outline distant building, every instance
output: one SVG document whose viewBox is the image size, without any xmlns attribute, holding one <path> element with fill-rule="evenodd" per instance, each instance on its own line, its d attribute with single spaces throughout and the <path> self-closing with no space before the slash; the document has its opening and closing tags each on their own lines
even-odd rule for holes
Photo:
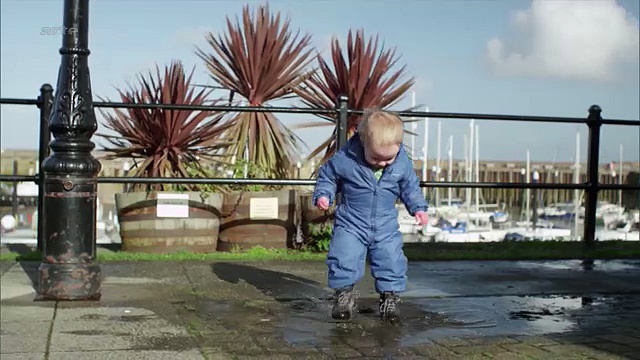
<svg viewBox="0 0 640 360">
<path fill-rule="evenodd" d="M 0 173 L 5 174 L 13 174 L 13 161 L 18 160 L 18 174 L 23 175 L 30 175 L 37 174 L 38 170 L 38 150 L 21 150 L 3 149 L 2 155 L 0 159 Z M 112 177 L 119 177 L 124 176 L 127 159 L 121 159 L 109 160 L 105 159 L 107 152 L 97 150 L 92 153 L 102 164 L 102 169 L 99 176 Z M 115 205 L 115 194 L 123 191 L 124 184 L 98 184 L 98 196 L 100 201 L 106 208 Z M 301 178 L 309 178 L 314 169 L 310 164 L 302 164 L 299 172 Z M 10 193 L 10 184 L 5 183 L 4 185 Z"/>
</svg>

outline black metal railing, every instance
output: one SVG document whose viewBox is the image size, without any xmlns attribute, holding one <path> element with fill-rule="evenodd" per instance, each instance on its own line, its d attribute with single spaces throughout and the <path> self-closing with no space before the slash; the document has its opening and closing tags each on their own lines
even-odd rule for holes
<svg viewBox="0 0 640 360">
<path fill-rule="evenodd" d="M 261 107 L 168 105 L 170 104 L 139 104 L 96 102 L 92 100 L 88 61 L 88 0 L 64 0 L 63 26 L 74 31 L 66 31 L 62 40 L 60 72 L 55 97 L 51 84 L 42 85 L 38 99 L 24 99 L 6 98 L 0 99 L 2 105 L 36 106 L 40 109 L 39 172 L 35 176 L 12 175 L 0 175 L 0 182 L 32 181 L 38 183 L 38 248 L 44 253 L 39 272 L 38 294 L 44 299 L 90 299 L 100 296 L 100 268 L 95 261 L 95 214 L 93 203 L 98 183 L 133 183 L 214 184 L 313 185 L 316 181 L 304 179 L 154 178 L 117 177 L 98 177 L 101 165 L 91 154 L 94 145 L 90 140 L 97 126 L 94 108 L 132 108 L 245 112 L 258 112 L 335 115 L 337 146 L 341 147 L 347 142 L 347 118 L 353 114 L 362 114 L 362 110 L 348 109 L 348 97 L 339 96 L 334 109 Z M 582 189 L 587 194 L 583 237 L 586 245 L 591 247 L 595 240 L 597 194 L 601 189 L 618 190 L 640 190 L 640 185 L 626 185 L 600 184 L 598 178 L 600 146 L 600 132 L 602 125 L 640 126 L 640 121 L 628 120 L 602 119 L 600 106 L 592 105 L 586 118 L 431 112 L 398 112 L 401 116 L 457 119 L 582 124 L 587 125 L 589 131 L 587 169 L 587 181 L 583 184 L 478 182 L 421 182 L 421 187 L 451 188 Z M 75 214 L 65 214 L 70 209 L 75 209 Z"/>
<path fill-rule="evenodd" d="M 598 183 L 600 129 L 603 124 L 640 127 L 640 121 L 601 118 L 601 108 L 595 105 L 590 108 L 587 118 L 483 114 L 440 112 L 398 112 L 400 116 L 420 118 L 474 119 L 505 121 L 586 124 L 589 130 L 587 169 L 587 182 L 580 184 L 526 182 L 522 183 L 508 182 L 469 182 L 421 181 L 420 187 L 445 188 L 472 188 L 493 189 L 498 188 L 521 189 L 534 189 L 585 190 L 586 196 L 584 241 L 588 243 L 594 241 L 595 225 L 595 208 L 597 201 L 597 195 L 600 190 L 640 190 L 640 185 L 602 184 Z M 209 106 L 158 104 L 135 104 L 108 102 L 96 102 L 93 107 L 106 108 L 171 109 L 176 110 L 248 112 L 271 112 L 276 113 L 329 115 L 334 114 L 338 120 L 336 124 L 339 148 L 346 143 L 346 125 L 348 116 L 354 114 L 362 114 L 364 111 L 347 108 L 348 100 L 344 95 L 337 100 L 336 109 L 322 109 L 283 107 Z M 111 177 L 97 177 L 97 183 L 161 184 L 222 185 L 271 185 L 294 186 L 314 186 L 315 180 L 307 179 L 182 178 Z M 41 95 L 36 99 L 0 99 L 0 104 L 21 105 L 37 105 L 41 111 L 40 142 L 39 156 L 40 172 L 34 176 L 16 175 L 0 175 L 0 181 L 10 182 L 34 181 L 41 187 L 39 197 L 45 193 L 42 188 L 44 184 L 42 166 L 43 161 L 49 154 L 48 144 L 51 139 L 47 120 L 51 111 L 53 88 L 48 84 L 41 86 Z"/>
</svg>

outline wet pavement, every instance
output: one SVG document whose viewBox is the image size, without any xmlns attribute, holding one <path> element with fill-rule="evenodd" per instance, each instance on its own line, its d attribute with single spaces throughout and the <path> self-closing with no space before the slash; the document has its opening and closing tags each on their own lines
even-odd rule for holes
<svg viewBox="0 0 640 360">
<path fill-rule="evenodd" d="M 325 266 L 320 262 L 181 262 L 135 262 L 103 264 L 104 279 L 102 300 L 98 302 L 34 302 L 33 284 L 38 263 L 0 263 L 2 299 L 0 350 L 2 359 L 243 359 L 330 359 L 334 358 L 433 359 L 640 359 L 640 261 L 597 261 L 593 270 L 584 270 L 579 261 L 515 262 L 450 262 L 410 263 L 409 290 L 403 295 L 401 323 L 385 324 L 376 317 L 377 298 L 369 275 L 359 285 L 358 315 L 351 322 L 337 322 L 330 319 L 331 293 L 325 286 Z"/>
</svg>

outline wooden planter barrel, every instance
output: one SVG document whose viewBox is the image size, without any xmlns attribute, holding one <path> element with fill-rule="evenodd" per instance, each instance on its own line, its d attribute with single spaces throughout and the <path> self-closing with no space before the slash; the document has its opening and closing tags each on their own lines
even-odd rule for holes
<svg viewBox="0 0 640 360">
<path fill-rule="evenodd" d="M 222 205 L 222 194 L 207 194 L 204 198 L 199 192 L 185 192 L 180 194 L 188 194 L 188 217 L 181 218 L 171 217 L 158 217 L 157 210 L 158 201 L 156 192 L 134 192 L 130 193 L 120 193 L 115 195 L 123 251 L 158 253 L 170 253 L 180 251 L 207 253 L 216 251 L 219 232 L 220 216 L 220 209 Z"/>
<path fill-rule="evenodd" d="M 292 248 L 295 240 L 296 228 L 296 190 L 282 190 L 280 191 L 254 192 L 244 192 L 225 194 L 221 211 L 220 230 L 217 250 L 221 251 L 244 250 L 257 246 L 268 248 Z M 274 211 L 277 206 L 277 214 L 269 215 L 269 211 Z M 254 216 L 252 219 L 252 202 Z"/>
</svg>

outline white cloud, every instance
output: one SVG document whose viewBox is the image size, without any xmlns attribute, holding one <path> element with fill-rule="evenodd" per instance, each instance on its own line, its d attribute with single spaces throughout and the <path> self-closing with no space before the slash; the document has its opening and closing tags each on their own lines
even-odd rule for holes
<svg viewBox="0 0 640 360">
<path fill-rule="evenodd" d="M 496 36 L 487 42 L 486 57 L 496 73 L 504 75 L 528 75 L 571 79 L 610 80 L 619 75 L 619 68 L 626 64 L 637 64 L 640 50 L 640 43 L 638 19 L 634 17 L 614 0 L 533 0 L 529 8 L 513 14 L 511 24 L 519 35 L 506 41 Z"/>
</svg>

